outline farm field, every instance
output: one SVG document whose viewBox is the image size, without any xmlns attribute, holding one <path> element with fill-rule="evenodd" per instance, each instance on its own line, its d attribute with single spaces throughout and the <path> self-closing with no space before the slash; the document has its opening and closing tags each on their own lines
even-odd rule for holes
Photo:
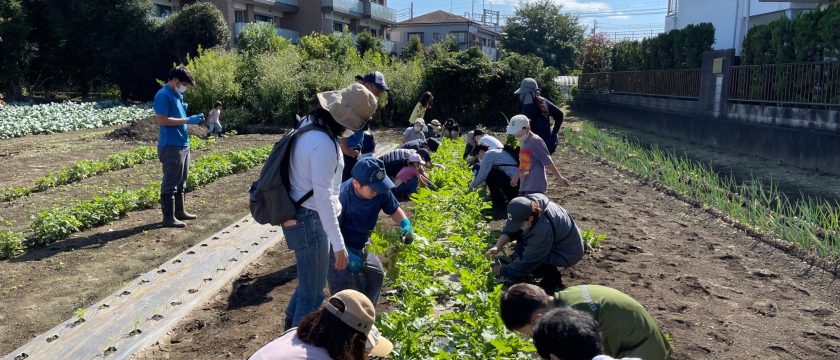
<svg viewBox="0 0 840 360">
<path fill-rule="evenodd" d="M 717 358 L 722 359 L 822 359 L 836 357 L 840 350 L 840 297 L 834 277 L 748 235 L 700 208 L 663 193 L 629 173 L 568 145 L 553 156 L 563 172 L 573 183 L 571 187 L 559 188 L 550 185 L 549 196 L 568 209 L 583 229 L 592 229 L 607 235 L 602 249 L 563 275 L 565 285 L 596 283 L 620 289 L 643 303 L 665 331 L 669 332 L 675 348 L 673 359 Z M 270 251 L 248 269 L 234 285 L 183 321 L 155 346 L 138 355 L 135 359 L 186 358 L 198 354 L 207 359 L 244 358 L 279 334 L 282 327 L 282 313 L 295 286 L 293 254 L 282 246 Z M 400 306 L 388 300 L 380 304 L 379 311 L 392 311 Z M 489 227 L 497 230 L 503 223 L 495 220 Z"/>
<path fill-rule="evenodd" d="M 566 285 L 596 283 L 618 288 L 642 302 L 674 340 L 675 359 L 751 357 L 813 359 L 833 357 L 840 351 L 840 332 L 837 284 L 832 276 L 750 236 L 697 207 L 667 195 L 630 174 L 569 145 L 554 155 L 564 174 L 574 182 L 571 188 L 550 187 L 549 196 L 572 212 L 581 227 L 607 235 L 603 248 L 563 275 Z M 91 304 L 247 213 L 245 198 L 249 184 L 259 173 L 259 168 L 224 177 L 188 195 L 189 205 L 203 217 L 184 230 L 159 229 L 159 209 L 130 212 L 127 217 L 0 263 L 0 300 L 7 305 L 0 309 L 0 352 L 6 354 L 32 337 L 73 316 L 74 310 Z M 213 300 L 191 314 L 155 346 L 134 356 L 138 359 L 180 358 L 243 358 L 280 334 L 282 312 L 296 284 L 293 254 L 282 245 L 267 253 Z M 17 214 L 85 197 L 107 187 L 140 185 L 157 178 L 159 169 L 155 162 L 87 179 L 6 203 L 1 216 L 26 218 Z M 72 141 L 74 135 L 86 138 L 84 144 L 110 146 L 115 152 L 131 150 L 144 143 L 104 140 L 105 131 L 84 131 L 4 140 L 0 145 L 9 150 Z M 213 151 L 261 146 L 272 143 L 278 135 L 244 135 L 220 139 L 211 149 L 196 151 L 196 158 Z M 379 143 L 397 142 L 399 131 L 377 131 Z M 378 307 L 385 313 L 400 308 L 392 293 Z M 69 156 L 48 166 L 50 170 L 92 157 Z M 33 178 L 23 177 L 8 185 L 26 185 Z M 27 161 L 19 161 L 11 173 L 24 171 Z M 503 222 L 495 220 L 488 229 L 499 229 Z M 94 152 L 100 160 L 111 154 Z"/>
</svg>

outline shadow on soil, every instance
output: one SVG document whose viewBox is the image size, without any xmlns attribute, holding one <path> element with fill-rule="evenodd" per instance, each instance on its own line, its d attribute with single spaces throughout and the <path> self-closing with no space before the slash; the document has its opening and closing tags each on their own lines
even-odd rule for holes
<svg viewBox="0 0 840 360">
<path fill-rule="evenodd" d="M 231 310 L 268 303 L 274 299 L 267 294 L 272 290 L 285 284 L 296 278 L 296 265 L 291 265 L 287 267 L 272 273 L 254 278 L 247 275 L 236 280 L 233 284 L 233 290 L 228 299 L 228 310 Z"/>
<path fill-rule="evenodd" d="M 39 261 L 53 256 L 63 252 L 86 248 L 97 248 L 103 246 L 109 242 L 126 238 L 163 227 L 160 223 L 153 223 L 137 226 L 122 230 L 105 232 L 93 234 L 89 236 L 69 239 L 48 245 L 48 246 L 28 252 L 18 257 L 10 259 L 11 262 L 20 262 Z"/>
</svg>

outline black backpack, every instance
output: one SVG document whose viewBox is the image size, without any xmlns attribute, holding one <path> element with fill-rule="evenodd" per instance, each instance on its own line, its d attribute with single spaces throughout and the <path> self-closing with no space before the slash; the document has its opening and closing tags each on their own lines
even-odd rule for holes
<svg viewBox="0 0 840 360">
<path fill-rule="evenodd" d="M 251 184 L 250 191 L 250 212 L 255 221 L 260 224 L 269 224 L 277 226 L 288 220 L 294 219 L 300 206 L 314 194 L 314 189 L 307 192 L 299 201 L 293 201 L 289 195 L 290 185 L 290 162 L 291 154 L 295 140 L 302 134 L 312 130 L 321 131 L 330 134 L 328 130 L 316 124 L 312 124 L 293 130 L 281 138 L 274 146 L 260 173 L 259 179 Z"/>
</svg>

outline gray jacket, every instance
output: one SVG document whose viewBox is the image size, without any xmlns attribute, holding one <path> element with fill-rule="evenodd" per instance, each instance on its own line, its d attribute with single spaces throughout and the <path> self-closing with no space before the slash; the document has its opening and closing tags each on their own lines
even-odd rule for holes
<svg viewBox="0 0 840 360">
<path fill-rule="evenodd" d="M 526 197 L 539 203 L 542 210 L 540 218 L 529 230 L 524 231 L 519 241 L 523 241 L 525 246 L 522 255 L 510 264 L 502 267 L 501 273 L 504 277 L 513 279 L 531 276 L 532 272 L 544 263 L 552 264 L 559 267 L 571 267 L 580 261 L 584 254 L 584 246 L 582 237 L 579 229 L 572 218 L 564 208 L 552 202 L 544 194 L 530 194 Z"/>
</svg>

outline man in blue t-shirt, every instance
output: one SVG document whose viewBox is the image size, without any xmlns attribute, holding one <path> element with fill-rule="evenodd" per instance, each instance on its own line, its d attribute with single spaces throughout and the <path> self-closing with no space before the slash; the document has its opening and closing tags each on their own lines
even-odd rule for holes
<svg viewBox="0 0 840 360">
<path fill-rule="evenodd" d="M 171 69 L 168 75 L 167 82 L 155 95 L 154 102 L 155 120 L 159 125 L 158 156 L 162 164 L 163 176 L 161 184 L 160 198 L 163 216 L 163 226 L 183 228 L 187 225 L 180 220 L 195 220 L 197 216 L 187 213 L 184 209 L 184 195 L 189 166 L 190 153 L 189 148 L 189 136 L 187 130 L 187 124 L 197 125 L 204 121 L 204 114 L 199 114 L 187 117 L 187 105 L 183 100 L 183 94 L 188 87 L 195 84 L 195 80 L 187 68 L 181 66 Z"/>
<path fill-rule="evenodd" d="M 334 294 L 344 289 L 354 289 L 365 294 L 375 306 L 377 302 L 384 279 L 384 268 L 377 256 L 364 250 L 376 225 L 381 210 L 401 227 L 401 236 L 407 245 L 413 241 L 414 235 L 410 220 L 399 206 L 399 203 L 391 191 L 394 185 L 385 172 L 385 163 L 377 158 L 361 158 L 352 169 L 352 178 L 341 184 L 339 198 L 342 210 L 339 219 L 340 230 L 344 239 L 349 258 L 349 265 L 344 270 L 336 270 L 334 265 L 335 259 L 331 251 L 328 277 L 330 292 Z"/>
</svg>

